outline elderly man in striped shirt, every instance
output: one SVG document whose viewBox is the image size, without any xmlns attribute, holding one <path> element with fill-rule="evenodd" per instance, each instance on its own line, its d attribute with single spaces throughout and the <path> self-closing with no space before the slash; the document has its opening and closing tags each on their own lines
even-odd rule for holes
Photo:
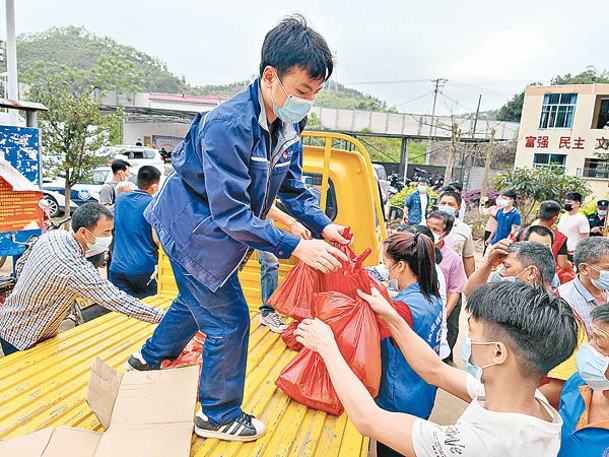
<svg viewBox="0 0 609 457">
<path fill-rule="evenodd" d="M 159 323 L 164 314 L 163 310 L 146 304 L 116 288 L 113 284 L 100 276 L 98 270 L 84 257 L 87 250 L 106 251 L 112 239 L 113 215 L 106 207 L 97 203 L 88 203 L 80 207 L 74 214 L 72 220 L 73 233 L 62 230 L 51 231 L 41 236 L 37 242 L 18 262 L 16 270 L 18 278 L 14 290 L 0 310 L 0 342 L 5 355 L 32 347 L 39 342 L 55 336 L 71 305 L 78 296 L 86 297 L 107 308 L 150 323 Z"/>
</svg>

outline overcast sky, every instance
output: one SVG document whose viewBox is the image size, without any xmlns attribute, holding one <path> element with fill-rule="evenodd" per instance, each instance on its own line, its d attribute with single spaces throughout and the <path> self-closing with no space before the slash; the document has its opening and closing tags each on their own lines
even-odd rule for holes
<svg viewBox="0 0 609 457">
<path fill-rule="evenodd" d="M 191 84 L 226 83 L 245 79 L 257 72 L 261 44 L 265 33 L 285 15 L 300 11 L 325 38 L 338 59 L 335 78 L 339 82 L 383 99 L 405 113 L 431 113 L 433 78 L 447 78 L 448 82 L 438 100 L 437 113 L 473 112 L 481 92 L 483 110 L 498 107 L 528 83 L 538 81 L 546 83 L 556 74 L 577 73 L 589 64 L 601 69 L 609 68 L 609 52 L 607 48 L 607 0 L 595 0 L 581 3 L 564 0 L 513 0 L 509 2 L 492 0 L 436 0 L 418 1 L 307 0 L 300 9 L 292 2 L 245 0 L 230 1 L 158 0 L 15 0 L 17 33 L 41 31 L 53 26 L 82 25 L 97 35 L 109 36 L 122 43 L 131 45 L 165 61 L 173 73 L 184 75 Z M 0 5 L 4 18 L 4 1 Z M 6 32 L 2 21 L 2 36 Z"/>
</svg>

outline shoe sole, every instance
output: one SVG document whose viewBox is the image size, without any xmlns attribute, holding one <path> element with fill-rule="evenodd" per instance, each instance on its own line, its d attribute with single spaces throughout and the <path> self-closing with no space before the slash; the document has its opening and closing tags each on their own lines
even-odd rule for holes
<svg viewBox="0 0 609 457">
<path fill-rule="evenodd" d="M 246 442 L 255 441 L 262 437 L 265 433 L 257 435 L 243 436 L 232 435 L 215 431 L 207 430 L 198 428 L 195 424 L 194 431 L 196 435 L 202 438 L 208 438 L 217 439 L 225 441 L 229 441 Z"/>
<path fill-rule="evenodd" d="M 260 319 L 260 323 L 263 325 L 268 327 L 272 332 L 281 334 L 281 333 L 287 329 L 287 326 L 286 326 L 282 328 L 274 326 L 265 321 L 261 318 Z"/>
</svg>

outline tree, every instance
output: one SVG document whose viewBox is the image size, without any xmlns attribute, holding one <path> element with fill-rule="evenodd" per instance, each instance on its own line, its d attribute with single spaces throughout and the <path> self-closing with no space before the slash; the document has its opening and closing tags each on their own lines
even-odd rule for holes
<svg viewBox="0 0 609 457">
<path fill-rule="evenodd" d="M 39 102 L 47 106 L 49 110 L 41 114 L 40 125 L 42 136 L 45 165 L 49 173 L 53 175 L 62 174 L 65 178 L 65 213 L 69 216 L 70 208 L 70 192 L 74 185 L 90 177 L 97 166 L 107 162 L 108 157 L 99 155 L 94 152 L 104 144 L 108 143 L 112 129 L 120 122 L 120 113 L 101 115 L 99 104 L 92 95 L 93 89 L 84 72 L 66 67 L 49 69 L 49 71 L 40 73 L 42 79 L 31 87 L 28 95 L 31 100 Z"/>
<path fill-rule="evenodd" d="M 513 96 L 507 103 L 502 106 L 497 114 L 496 119 L 499 121 L 520 122 L 523 106 L 525 93 L 523 90 L 522 92 Z"/>
<path fill-rule="evenodd" d="M 532 168 L 516 168 L 500 175 L 495 178 L 496 187 L 501 190 L 513 189 L 519 196 L 516 206 L 522 214 L 523 225 L 529 225 L 535 217 L 540 204 L 544 200 L 552 200 L 561 201 L 566 193 L 571 191 L 581 193 L 584 198 L 590 194 L 591 190 L 586 181 L 581 178 L 564 174 L 564 168 L 556 166 Z"/>
<path fill-rule="evenodd" d="M 142 83 L 143 73 L 124 55 L 118 51 L 113 49 L 109 54 L 102 55 L 99 59 L 97 67 L 93 68 L 92 73 L 95 87 L 107 91 L 115 91 L 117 104 L 118 106 L 120 94 L 130 96 L 143 89 Z"/>
</svg>

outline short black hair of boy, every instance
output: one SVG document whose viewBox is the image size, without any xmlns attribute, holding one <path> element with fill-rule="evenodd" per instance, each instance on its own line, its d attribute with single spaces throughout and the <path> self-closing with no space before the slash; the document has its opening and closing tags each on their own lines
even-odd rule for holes
<svg viewBox="0 0 609 457">
<path fill-rule="evenodd" d="M 308 26 L 305 18 L 300 13 L 285 18 L 275 27 L 266 34 L 261 51 L 260 75 L 261 77 L 266 67 L 270 66 L 275 69 L 279 78 L 297 68 L 303 68 L 311 79 L 327 81 L 332 75 L 334 63 L 332 54 L 328 45 L 323 36 Z"/>
<path fill-rule="evenodd" d="M 112 161 L 111 165 L 112 173 L 115 174 L 119 172 L 120 171 L 124 171 L 131 167 L 130 163 L 121 159 L 116 159 Z"/>
<path fill-rule="evenodd" d="M 141 167 L 138 171 L 137 178 L 137 187 L 141 190 L 148 190 L 151 186 L 160 182 L 161 172 L 155 167 L 150 165 L 146 165 Z"/>
<path fill-rule="evenodd" d="M 582 202 L 582 197 L 581 193 L 577 192 L 568 192 L 564 197 L 563 201 L 564 200 L 567 200 L 576 201 L 580 203 Z"/>
<path fill-rule="evenodd" d="M 479 287 L 468 297 L 466 309 L 474 318 L 482 322 L 484 326 L 483 334 L 487 341 L 500 341 L 509 346 L 516 358 L 522 375 L 539 381 L 552 369 L 570 357 L 576 347 L 579 325 L 569 304 L 563 299 L 552 293 L 523 281 L 511 282 L 492 282 Z"/>
</svg>

